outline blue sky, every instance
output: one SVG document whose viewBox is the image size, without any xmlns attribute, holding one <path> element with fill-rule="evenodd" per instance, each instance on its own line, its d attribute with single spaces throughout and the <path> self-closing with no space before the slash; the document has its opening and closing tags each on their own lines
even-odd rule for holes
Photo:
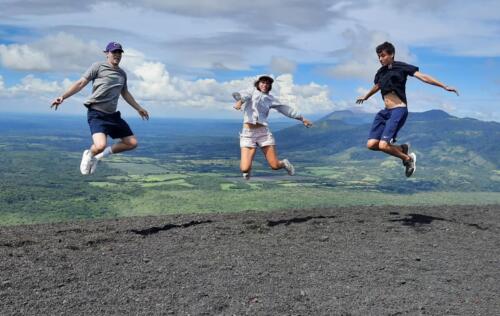
<svg viewBox="0 0 500 316">
<path fill-rule="evenodd" d="M 383 106 L 379 93 L 362 106 L 355 105 L 356 98 L 371 88 L 373 75 L 379 66 L 374 47 L 384 41 L 394 42 L 396 49 L 396 58 L 419 66 L 420 70 L 459 90 L 459 97 L 410 77 L 407 88 L 410 111 L 442 109 L 456 116 L 500 121 L 500 14 L 500 1 L 421 0 L 410 3 L 398 0 L 329 0 L 307 1 L 294 0 L 214 1 L 202 0 L 88 1 L 84 3 L 60 0 L 18 1 L 0 0 L 0 112 L 47 113 L 51 100 L 59 95 L 95 61 L 104 60 L 102 50 L 109 41 L 119 41 L 126 50 L 121 65 L 128 73 L 130 91 L 153 117 L 203 117 L 238 118 L 241 114 L 232 110 L 231 92 L 249 87 L 257 75 L 270 73 L 277 79 L 273 93 L 314 119 L 335 110 L 377 111 Z M 85 114 L 82 104 L 90 91 L 90 86 L 65 102 L 58 112 L 64 114 Z M 125 102 L 120 102 L 120 109 L 128 115 L 136 115 Z"/>
</svg>

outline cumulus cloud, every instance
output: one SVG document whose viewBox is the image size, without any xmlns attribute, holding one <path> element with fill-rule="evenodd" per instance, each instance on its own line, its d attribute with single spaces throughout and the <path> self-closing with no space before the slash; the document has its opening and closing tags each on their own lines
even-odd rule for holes
<svg viewBox="0 0 500 316">
<path fill-rule="evenodd" d="M 3 102 L 0 103 L 0 111 L 29 113 L 38 112 L 47 112 L 49 109 L 51 101 L 69 87 L 70 83 L 69 79 L 65 79 L 60 82 L 54 81 L 50 81 L 35 77 L 34 75 L 28 75 L 21 79 L 19 83 L 11 86 L 6 86 L 2 76 L 0 76 L 0 96 Z M 83 101 L 79 95 L 72 100 L 74 101 L 79 100 L 81 104 Z M 74 114 L 76 109 L 71 109 Z"/>
<path fill-rule="evenodd" d="M 56 94 L 61 93 L 63 89 L 69 87 L 69 81 L 70 80 L 66 79 L 60 82 L 44 80 L 33 75 L 27 75 L 17 84 L 10 86 L 6 86 L 2 76 L 0 76 L 0 94 L 5 97 L 25 97 L 30 98 L 34 96 L 47 96 Z"/>
<path fill-rule="evenodd" d="M 16 70 L 46 71 L 51 69 L 51 65 L 50 61 L 48 57 L 44 52 L 25 45 L 12 44 L 10 45 L 0 45 L 0 59 L 3 66 L 9 68 Z"/>
<path fill-rule="evenodd" d="M 500 56 L 500 43 L 497 13 L 500 9 L 499 1 L 483 0 L 479 4 L 453 0 L 439 1 L 416 1 L 409 3 L 393 0 L 372 0 L 350 1 L 341 0 L 299 1 L 278 0 L 272 1 L 259 0 L 250 2 L 235 0 L 209 1 L 161 0 L 87 2 L 83 4 L 76 2 L 56 0 L 34 1 L 2 1 L 0 12 L 7 12 L 3 24 L 41 29 L 43 33 L 55 30 L 69 30 L 85 43 L 99 38 L 101 44 L 112 39 L 104 39 L 110 34 L 121 37 L 112 40 L 127 40 L 131 45 L 152 53 L 157 58 L 171 67 L 178 64 L 178 71 L 198 70 L 198 74 L 211 70 L 247 70 L 254 66 L 268 65 L 270 56 L 278 56 L 301 63 L 338 63 L 327 72 L 337 78 L 366 78 L 377 63 L 367 61 L 373 59 L 373 39 L 389 36 L 380 36 L 386 32 L 399 49 L 411 46 L 428 47 L 457 55 L 464 54 L 470 56 Z M 367 46 L 369 51 L 363 58 L 347 57 L 364 51 Z M 356 27 L 361 27 L 374 34 L 362 36 Z M 273 62 L 275 73 L 287 73 Z M 361 39 L 355 44 L 348 38 L 354 35 Z M 327 52 L 343 50 L 345 55 L 341 56 Z M 85 60 L 88 54 L 83 53 L 74 59 Z M 113 25 L 112 20 L 128 21 Z M 395 16 L 400 22 L 394 26 Z M 48 58 L 53 67 L 54 59 Z"/>
<path fill-rule="evenodd" d="M 92 63 L 98 59 L 104 59 L 101 50 L 95 41 L 86 42 L 77 38 L 73 35 L 62 32 L 57 34 L 47 36 L 33 43 L 20 45 L 18 44 L 0 45 L 0 59 L 4 67 L 16 70 L 44 72 L 59 72 L 82 71 Z"/>
<path fill-rule="evenodd" d="M 174 115 L 192 113 L 196 111 L 209 111 L 225 116 L 227 112 L 231 112 L 232 92 L 243 90 L 252 87 L 257 77 L 251 76 L 236 80 L 220 81 L 210 78 L 191 80 L 185 79 L 172 75 L 163 63 L 147 59 L 141 52 L 130 50 L 130 57 L 124 60 L 123 67 L 127 72 L 129 80 L 129 89 L 136 99 L 153 113 L 157 115 Z M 277 77 L 273 88 L 273 94 L 279 98 L 282 102 L 295 107 L 305 114 L 332 111 L 336 106 L 331 100 L 328 86 L 314 83 L 299 85 L 294 82 L 293 74 L 284 74 Z M 23 100 L 34 98 L 48 103 L 70 86 L 71 81 L 65 78 L 62 82 L 44 80 L 33 75 L 27 75 L 19 83 L 9 87 L 5 87 L 3 80 L 0 76 L 0 92 L 1 96 Z M 76 104 L 81 104 L 90 92 L 90 87 L 71 98 L 64 103 Z M 71 107 L 65 106 L 63 110 L 72 112 L 81 111 L 81 107 Z M 131 111 L 126 105 L 125 110 L 125 112 Z M 24 105 L 28 102 L 20 102 Z"/>
<path fill-rule="evenodd" d="M 387 39 L 396 45 L 398 60 L 414 63 L 416 59 L 408 48 L 424 48 L 431 54 L 470 56 L 500 56 L 500 34 L 498 26 L 500 2 L 493 0 L 470 2 L 456 0 L 403 2 L 396 0 L 365 0 L 355 1 L 337 0 L 303 1 L 275 0 L 240 1 L 236 0 L 207 1 L 181 0 L 164 1 L 156 0 L 133 1 L 129 0 L 90 1 L 82 2 L 56 0 L 0 1 L 1 36 L 0 53 L 0 67 L 34 75 L 31 80 L 39 78 L 46 87 L 52 87 L 44 78 L 57 78 L 59 85 L 63 86 L 62 78 L 80 75 L 92 62 L 105 59 L 101 51 L 106 42 L 112 40 L 122 41 L 126 48 L 123 65 L 129 69 L 130 83 L 147 102 L 177 104 L 181 107 L 196 108 L 201 104 L 222 109 L 224 96 L 240 82 L 213 80 L 220 74 L 231 76 L 231 70 L 248 71 L 257 69 L 283 75 L 293 73 L 298 65 L 321 65 L 328 75 L 338 79 L 362 79 L 370 82 L 379 65 L 373 47 Z M 353 102 L 336 101 L 333 105 L 324 86 L 314 84 L 296 85 L 292 77 L 292 96 L 290 100 L 298 105 L 313 103 L 318 107 L 325 106 L 337 109 Z M 24 82 L 8 86 L 3 84 L 2 93 L 13 93 L 12 87 L 17 86 L 20 96 Z M 318 89 L 314 97 L 304 98 L 300 93 Z M 278 90 L 287 92 L 285 79 Z M 148 57 L 132 48 L 147 52 Z M 38 86 L 40 93 L 49 93 Z M 451 108 L 454 103 L 441 104 Z M 349 89 L 354 90 L 352 80 Z M 195 80 L 186 78 L 208 78 Z M 463 104 L 471 108 L 476 105 Z"/>
<path fill-rule="evenodd" d="M 105 40 L 102 34 L 117 34 L 122 38 L 113 40 L 134 42 L 133 46 L 150 51 L 155 51 L 155 56 L 168 64 L 200 69 L 215 69 L 248 70 L 251 66 L 268 64 L 271 55 L 283 56 L 290 55 L 290 51 L 300 50 L 302 46 L 290 45 L 289 41 L 297 31 L 322 30 L 340 13 L 329 9 L 337 1 L 323 0 L 311 2 L 279 0 L 273 1 L 260 0 L 249 2 L 233 0 L 209 1 L 109 1 L 87 5 L 75 4 L 73 11 L 68 3 L 63 4 L 58 0 L 39 0 L 33 6 L 57 7 L 52 14 L 37 13 L 27 3 L 11 1 L 5 9 L 13 13 L 14 17 L 7 16 L 4 22 L 15 26 L 33 28 L 46 32 L 57 30 L 70 31 L 80 38 Z M 127 23 L 110 23 L 110 21 L 127 21 Z M 19 14 L 24 8 L 24 14 Z M 60 6 L 66 8 L 58 10 Z"/>
<path fill-rule="evenodd" d="M 399 42 L 418 47 L 423 47 L 435 49 L 447 54 L 466 56 L 500 56 L 500 38 L 498 24 L 498 13 L 500 9 L 500 2 L 493 0 L 483 0 L 479 2 L 471 2 L 456 0 L 434 1 L 427 0 L 423 1 L 403 2 L 396 0 L 385 0 L 379 1 L 371 0 L 363 6 L 353 7 L 345 14 L 358 24 L 368 29 L 385 30 L 390 33 L 392 38 Z"/>
<path fill-rule="evenodd" d="M 167 112 L 171 109 L 195 109 L 225 111 L 233 101 L 231 97 L 232 92 L 239 91 L 252 87 L 258 76 L 245 77 L 241 79 L 225 81 L 218 81 L 212 78 L 189 80 L 174 76 L 169 72 L 163 63 L 150 61 L 138 52 L 132 52 L 135 58 L 123 64 L 130 73 L 131 79 L 129 83 L 130 91 L 141 100 L 145 100 L 159 110 Z M 276 78 L 272 93 L 285 103 L 298 108 L 304 113 L 316 113 L 334 110 L 335 106 L 330 97 L 328 86 L 314 83 L 296 85 L 292 74 L 282 74 Z"/>
<path fill-rule="evenodd" d="M 231 93 L 252 87 L 257 77 L 246 77 L 241 79 L 222 82 L 212 79 L 206 79 L 188 80 L 173 76 L 169 72 L 163 63 L 144 60 L 141 62 L 139 56 L 134 63 L 126 65 L 135 79 L 130 82 L 130 89 L 138 98 L 160 106 L 164 109 L 169 108 L 183 108 L 224 110 L 228 108 L 228 103 L 232 103 Z M 295 85 L 292 74 L 284 74 L 277 77 L 273 89 L 273 94 L 280 98 L 283 102 L 299 108 L 305 113 L 333 110 L 334 105 L 329 96 L 329 90 L 327 86 L 310 83 L 306 85 Z"/>
<path fill-rule="evenodd" d="M 62 84 L 55 81 L 49 81 L 43 80 L 32 75 L 28 75 L 22 79 L 20 83 L 11 87 L 7 89 L 8 92 L 15 95 L 24 94 L 38 94 L 57 93 L 62 90 Z"/>
<path fill-rule="evenodd" d="M 386 41 L 391 41 L 396 47 L 396 59 L 401 61 L 410 62 L 414 61 L 415 57 L 410 54 L 407 46 L 391 40 L 389 35 L 383 32 L 370 31 L 358 25 L 355 29 L 346 30 L 343 35 L 348 44 L 342 49 L 334 51 L 331 55 L 339 60 L 338 64 L 326 70 L 327 74 L 337 78 L 356 78 L 368 80 L 372 80 L 377 70 L 380 66 L 375 51 L 376 46 Z"/>
</svg>

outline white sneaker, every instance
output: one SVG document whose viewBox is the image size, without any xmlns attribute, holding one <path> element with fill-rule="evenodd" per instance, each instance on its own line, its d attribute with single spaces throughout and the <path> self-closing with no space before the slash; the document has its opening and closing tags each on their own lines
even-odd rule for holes
<svg viewBox="0 0 500 316">
<path fill-rule="evenodd" d="M 287 171 L 290 176 L 293 176 L 295 173 L 295 169 L 293 165 L 287 160 L 289 159 L 283 159 L 282 162 L 284 163 L 284 167 Z"/>
<path fill-rule="evenodd" d="M 80 166 L 80 170 L 83 176 L 84 175 L 88 175 L 90 172 L 90 170 L 92 162 L 92 158 L 93 158 L 91 153 L 90 150 L 85 150 L 83 153 L 81 162 Z"/>
<path fill-rule="evenodd" d="M 94 157 L 92 157 L 91 161 L 90 174 L 94 174 L 95 171 L 97 167 L 99 160 Z"/>
<path fill-rule="evenodd" d="M 405 166 L 406 168 L 405 173 L 406 177 L 411 177 L 414 173 L 416 170 L 416 154 L 414 153 L 410 153 L 409 155 L 411 158 L 411 160 L 405 162 Z"/>
</svg>

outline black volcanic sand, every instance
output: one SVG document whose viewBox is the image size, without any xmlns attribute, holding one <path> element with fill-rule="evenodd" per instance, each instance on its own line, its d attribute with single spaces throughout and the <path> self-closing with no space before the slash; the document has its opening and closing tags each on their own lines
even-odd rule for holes
<svg viewBox="0 0 500 316">
<path fill-rule="evenodd" d="M 8 227 L 0 227 L 0 315 L 310 315 L 498 315 L 500 308 L 500 205 L 491 206 L 389 207 L 360 207 L 285 211 L 266 213 L 251 212 L 223 214 L 183 215 Z"/>
</svg>

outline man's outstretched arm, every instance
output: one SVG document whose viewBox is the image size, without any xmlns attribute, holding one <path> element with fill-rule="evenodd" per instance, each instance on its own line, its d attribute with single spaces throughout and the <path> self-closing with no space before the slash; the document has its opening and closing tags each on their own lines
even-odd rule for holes
<svg viewBox="0 0 500 316">
<path fill-rule="evenodd" d="M 459 95 L 458 91 L 455 88 L 451 87 L 448 86 L 440 82 L 436 79 L 432 77 L 431 76 L 417 71 L 417 72 L 414 73 L 414 77 L 428 84 L 429 84 L 440 87 L 450 92 L 454 92 L 458 95 Z"/>
<path fill-rule="evenodd" d="M 130 92 L 126 89 L 125 89 L 123 90 L 122 90 L 121 94 L 125 101 L 135 109 L 138 113 L 142 119 L 144 119 L 148 120 L 149 118 L 149 113 L 143 108 L 139 105 Z"/>
<path fill-rule="evenodd" d="M 66 92 L 65 92 L 60 96 L 53 100 L 51 107 L 57 110 L 58 106 L 63 103 L 64 100 L 77 93 L 83 89 L 88 83 L 89 82 L 87 79 L 82 77 L 77 81 L 70 86 Z"/>
</svg>

